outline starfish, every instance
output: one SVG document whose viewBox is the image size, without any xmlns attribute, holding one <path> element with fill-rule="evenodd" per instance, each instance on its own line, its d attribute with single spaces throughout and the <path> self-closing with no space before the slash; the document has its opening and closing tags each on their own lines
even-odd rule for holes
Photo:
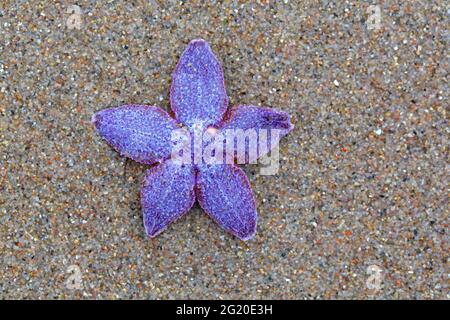
<svg viewBox="0 0 450 320">
<path fill-rule="evenodd" d="M 198 39 L 190 42 L 180 58 L 172 77 L 170 93 L 170 102 L 173 113 L 173 117 L 159 107 L 144 105 L 127 105 L 101 110 L 93 115 L 92 122 L 102 138 L 122 155 L 140 163 L 153 166 L 147 170 L 141 188 L 141 205 L 143 212 L 144 226 L 147 236 L 152 238 L 158 235 L 173 222 L 188 212 L 196 200 L 206 213 L 224 229 L 244 241 L 251 239 L 256 234 L 257 216 L 256 204 L 250 184 L 244 171 L 234 163 L 209 163 L 199 162 L 178 164 L 172 157 L 173 151 L 178 142 L 173 139 L 173 132 L 183 127 L 188 138 L 194 131 L 219 133 L 232 129 L 263 129 L 279 131 L 279 138 L 274 139 L 267 150 L 258 153 L 256 157 L 260 157 L 269 152 L 276 145 L 280 139 L 293 129 L 289 115 L 282 111 L 274 109 L 249 105 L 238 105 L 227 111 L 229 99 L 226 92 L 222 67 L 206 41 Z M 208 145 L 203 142 L 202 148 Z M 233 152 L 236 148 L 233 143 Z"/>
</svg>

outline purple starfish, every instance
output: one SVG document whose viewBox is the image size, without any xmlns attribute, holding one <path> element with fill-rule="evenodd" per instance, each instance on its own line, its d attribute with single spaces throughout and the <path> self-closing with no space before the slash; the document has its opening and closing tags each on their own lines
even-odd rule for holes
<svg viewBox="0 0 450 320">
<path fill-rule="evenodd" d="M 228 102 L 221 65 L 211 50 L 207 42 L 201 39 L 191 41 L 182 55 L 172 76 L 172 84 L 170 92 L 170 100 L 175 119 L 159 107 L 140 105 L 127 105 L 100 111 L 94 115 L 92 121 L 100 135 L 116 150 L 122 155 L 144 164 L 155 165 L 147 171 L 141 189 L 141 198 L 146 234 L 150 237 L 154 237 L 163 231 L 169 224 L 188 212 L 197 198 L 201 207 L 223 228 L 244 241 L 253 237 L 256 231 L 257 214 L 254 197 L 248 180 L 243 170 L 233 163 L 209 164 L 204 162 L 183 164 L 176 163 L 171 156 L 177 142 L 173 140 L 173 132 L 184 125 L 189 138 L 196 129 L 205 132 L 211 130 L 221 132 L 227 129 L 257 129 L 278 130 L 280 139 L 294 128 L 287 113 L 273 109 L 254 106 L 238 106 L 233 108 L 226 114 Z M 277 145 L 278 139 L 264 152 L 257 152 L 259 157 Z"/>
</svg>

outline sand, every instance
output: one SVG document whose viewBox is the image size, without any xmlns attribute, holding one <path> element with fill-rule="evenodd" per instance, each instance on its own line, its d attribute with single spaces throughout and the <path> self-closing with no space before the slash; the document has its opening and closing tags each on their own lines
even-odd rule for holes
<svg viewBox="0 0 450 320">
<path fill-rule="evenodd" d="M 233 1 L 188 1 L 76 1 L 81 11 L 66 11 L 72 3 L 56 4 L 46 1 L 1 1 L 0 12 L 0 298 L 51 299 L 172 299 L 176 298 L 247 299 L 449 299 L 448 128 L 448 6 L 445 1 L 379 1 L 380 20 L 376 20 L 377 8 L 367 11 L 369 4 L 357 1 L 259 1 L 248 3 Z M 238 103 L 275 107 L 290 113 L 296 128 L 281 142 L 279 172 L 268 177 L 260 174 L 261 165 L 245 165 L 259 210 L 258 232 L 254 239 L 245 243 L 223 231 L 197 206 L 153 240 L 145 237 L 139 198 L 140 184 L 147 167 L 121 157 L 100 138 L 90 123 L 91 115 L 101 109 L 132 103 L 156 105 L 169 110 L 169 92 L 172 72 L 187 43 L 196 37 L 207 40 L 223 65 L 227 91 L 233 105 Z"/>
</svg>

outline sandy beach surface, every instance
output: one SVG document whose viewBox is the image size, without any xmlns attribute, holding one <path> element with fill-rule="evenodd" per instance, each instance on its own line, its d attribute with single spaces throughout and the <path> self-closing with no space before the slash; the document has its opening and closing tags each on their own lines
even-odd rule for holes
<svg viewBox="0 0 450 320">
<path fill-rule="evenodd" d="M 51 299 L 175 299 L 251 299 L 449 299 L 448 124 L 448 32 L 449 10 L 447 1 L 372 1 L 373 8 L 366 1 L 209 1 L 136 1 L 1 1 L 0 12 L 0 298 Z M 172 71 L 190 39 L 207 39 L 223 66 L 230 105 L 251 104 L 278 108 L 291 114 L 296 128 L 280 143 L 280 167 L 277 175 L 261 175 L 261 164 L 245 166 L 256 200 L 259 216 L 257 236 L 245 243 L 223 231 L 197 206 L 153 240 L 145 237 L 139 198 L 140 185 L 147 166 L 123 158 L 102 140 L 89 121 L 96 111 L 125 104 L 150 104 L 170 110 L 169 93 Z"/>
</svg>

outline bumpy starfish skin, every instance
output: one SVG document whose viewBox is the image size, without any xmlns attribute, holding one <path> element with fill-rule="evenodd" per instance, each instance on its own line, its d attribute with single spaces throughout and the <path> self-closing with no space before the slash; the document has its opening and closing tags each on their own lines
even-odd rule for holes
<svg viewBox="0 0 450 320">
<path fill-rule="evenodd" d="M 248 105 L 238 105 L 230 110 L 225 119 L 223 119 L 219 125 L 220 131 L 223 131 L 231 129 L 240 129 L 244 130 L 253 129 L 268 129 L 267 140 L 269 147 L 264 150 L 258 149 L 253 158 L 250 152 L 245 154 L 250 158 L 244 159 L 238 158 L 238 163 L 252 163 L 261 157 L 265 155 L 271 150 L 278 145 L 280 139 L 289 133 L 293 129 L 293 125 L 291 123 L 290 116 L 286 113 L 275 109 Z M 234 154 L 237 148 L 235 143 L 231 144 L 225 139 L 227 146 L 231 146 L 231 150 L 225 150 L 229 154 Z M 278 135 L 272 138 L 271 130 L 277 129 Z M 258 145 L 261 145 L 259 139 L 258 135 Z"/>
<path fill-rule="evenodd" d="M 209 46 L 204 40 L 192 40 L 189 45 L 182 55 L 172 76 L 172 82 L 170 95 L 171 107 L 179 121 L 189 127 L 202 123 L 206 127 L 214 124 L 221 120 L 228 106 L 228 102 L 221 65 L 214 55 Z"/>
<path fill-rule="evenodd" d="M 195 194 L 196 174 L 195 167 L 191 165 L 182 165 L 174 164 L 172 161 L 168 160 L 148 170 L 145 176 L 141 189 L 141 198 L 142 208 L 144 212 L 144 224 L 147 235 L 154 237 L 164 230 L 170 223 L 189 211 L 196 199 Z"/>
<path fill-rule="evenodd" d="M 173 130 L 177 129 L 177 122 L 164 111 L 158 107 L 141 105 L 127 105 L 115 108 L 105 109 L 97 113 L 93 116 L 92 121 L 101 136 L 117 151 L 122 155 L 144 164 L 152 164 L 168 158 L 171 154 L 172 147 L 171 140 L 171 135 Z"/>
<path fill-rule="evenodd" d="M 197 175 L 197 190 L 196 194 L 200 205 L 208 215 L 226 230 L 243 240 L 247 240 L 253 237 L 256 231 L 256 227 L 257 213 L 254 199 L 250 184 L 243 170 L 234 165 L 204 165 L 200 166 Z"/>
<path fill-rule="evenodd" d="M 265 107 L 249 106 L 236 106 L 226 113 L 228 102 L 221 65 L 211 50 L 207 42 L 201 39 L 191 41 L 183 53 L 173 74 L 170 95 L 171 106 L 176 119 L 171 118 L 166 112 L 156 106 L 130 105 L 102 110 L 94 115 L 92 121 L 99 134 L 119 153 L 141 163 L 155 165 L 146 172 L 141 190 L 141 200 L 146 234 L 153 238 L 167 228 L 169 224 L 188 212 L 197 199 L 200 205 L 211 218 L 227 231 L 245 241 L 252 238 L 256 233 L 257 215 L 255 202 L 249 182 L 244 172 L 234 164 L 213 164 L 199 163 L 181 164 L 175 163 L 171 156 L 175 143 L 172 139 L 172 132 L 183 125 L 187 128 L 185 138 L 190 138 L 198 129 L 202 132 L 213 128 L 214 134 L 224 132 L 228 129 L 277 129 L 280 134 L 269 141 L 269 149 L 259 152 L 254 158 L 261 157 L 277 145 L 280 139 L 293 129 L 289 115 L 285 112 Z M 202 144 L 200 148 L 205 148 L 208 144 Z M 194 152 L 190 156 L 194 160 Z"/>
</svg>

